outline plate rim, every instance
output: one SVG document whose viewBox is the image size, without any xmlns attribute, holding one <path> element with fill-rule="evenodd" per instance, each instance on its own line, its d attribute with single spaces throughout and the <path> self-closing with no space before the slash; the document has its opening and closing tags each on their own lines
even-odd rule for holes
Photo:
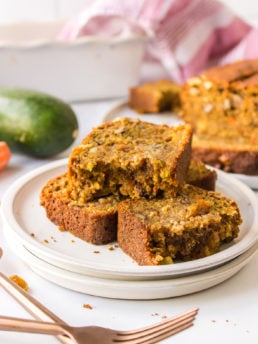
<svg viewBox="0 0 258 344">
<path fill-rule="evenodd" d="M 36 241 L 27 233 L 23 229 L 17 222 L 12 212 L 14 200 L 20 189 L 25 185 L 30 182 L 32 178 L 39 178 L 47 172 L 63 167 L 67 167 L 67 158 L 48 163 L 29 172 L 15 181 L 7 190 L 4 194 L 2 201 L 1 209 L 2 217 L 4 221 L 4 227 L 8 226 L 8 230 L 12 232 L 17 240 L 23 242 L 25 246 L 39 257 L 52 260 L 54 258 L 56 265 L 70 262 L 68 270 L 73 271 L 78 268 L 85 270 L 85 274 L 101 274 L 121 276 L 122 275 L 131 276 L 131 278 L 145 278 L 157 276 L 160 278 L 161 276 L 165 277 L 178 274 L 182 275 L 193 271 L 197 272 L 209 268 L 223 264 L 227 261 L 241 254 L 251 247 L 253 243 L 258 240 L 258 229 L 254 228 L 258 222 L 258 213 L 254 211 L 254 219 L 248 234 L 243 239 L 229 247 L 225 250 L 197 260 L 175 264 L 154 266 L 144 266 L 120 267 L 119 272 L 116 266 L 107 270 L 103 270 L 103 266 L 90 265 L 89 262 L 81 262 L 81 259 L 70 256 L 66 253 L 55 252 L 50 248 Z M 234 182 L 234 185 L 247 194 L 251 204 L 258 209 L 258 201 L 255 194 L 250 188 L 240 181 L 227 175 L 225 172 L 214 169 L 218 174 L 218 178 L 223 178 L 230 183 Z M 227 251 L 229 257 L 225 257 L 224 251 Z M 214 257 L 218 259 L 214 263 Z M 195 266 L 198 261 L 198 267 Z"/>
<path fill-rule="evenodd" d="M 258 188 L 258 175 L 248 175 L 236 173 L 229 173 L 227 174 L 239 180 L 247 185 L 251 188 L 255 190 L 257 190 Z"/>
<path fill-rule="evenodd" d="M 108 279 L 91 276 L 85 276 L 79 273 L 63 269 L 43 260 L 36 256 L 21 244 L 10 246 L 23 261 L 23 262 L 29 266 L 32 271 L 49 281 L 66 288 L 94 296 L 121 299 L 141 300 L 160 299 L 187 295 L 208 289 L 224 282 L 235 275 L 251 261 L 257 253 L 258 249 L 257 241 L 253 246 L 241 255 L 211 270 L 177 278 L 156 280 L 120 280 Z M 49 276 L 49 269 L 53 270 Z M 66 278 L 66 283 L 63 282 Z M 185 291 L 182 290 L 185 286 Z M 60 280 L 62 277 L 62 283 Z"/>
</svg>

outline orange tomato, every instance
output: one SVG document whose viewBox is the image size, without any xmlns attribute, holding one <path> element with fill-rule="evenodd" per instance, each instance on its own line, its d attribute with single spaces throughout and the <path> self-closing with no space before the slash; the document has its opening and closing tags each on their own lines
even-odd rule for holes
<svg viewBox="0 0 258 344">
<path fill-rule="evenodd" d="M 11 152 L 6 142 L 2 141 L 0 141 L 0 170 L 4 169 L 8 163 L 10 159 L 11 155 Z"/>
</svg>

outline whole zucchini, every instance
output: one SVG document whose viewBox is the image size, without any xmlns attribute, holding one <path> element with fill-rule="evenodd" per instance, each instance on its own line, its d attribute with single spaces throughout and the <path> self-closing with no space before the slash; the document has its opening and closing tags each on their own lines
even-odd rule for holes
<svg viewBox="0 0 258 344">
<path fill-rule="evenodd" d="M 75 114 L 70 105 L 61 100 L 47 94 L 39 92 L 23 89 L 0 89 L 0 141 L 6 141 L 12 151 L 20 152 L 30 156 L 41 158 L 45 158 L 53 156 L 63 151 L 71 145 L 77 136 L 78 130 L 78 122 Z"/>
</svg>

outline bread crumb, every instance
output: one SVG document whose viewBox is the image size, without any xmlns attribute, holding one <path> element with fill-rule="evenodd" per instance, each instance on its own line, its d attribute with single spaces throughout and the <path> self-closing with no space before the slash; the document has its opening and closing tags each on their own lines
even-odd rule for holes
<svg viewBox="0 0 258 344">
<path fill-rule="evenodd" d="M 93 307 L 89 304 L 83 304 L 83 308 L 89 309 L 93 309 Z"/>
<path fill-rule="evenodd" d="M 93 253 L 98 254 L 101 252 L 97 250 L 96 250 L 94 251 L 93 252 Z"/>
<path fill-rule="evenodd" d="M 24 290 L 27 291 L 29 290 L 29 287 L 26 281 L 21 277 L 15 274 L 13 275 L 12 275 L 8 278 L 11 280 L 20 287 Z"/>
<path fill-rule="evenodd" d="M 46 239 L 44 239 L 45 244 L 46 243 L 48 243 L 50 242 Z"/>
<path fill-rule="evenodd" d="M 155 312 L 156 313 L 152 313 L 151 316 L 159 316 L 159 313 Z"/>
</svg>

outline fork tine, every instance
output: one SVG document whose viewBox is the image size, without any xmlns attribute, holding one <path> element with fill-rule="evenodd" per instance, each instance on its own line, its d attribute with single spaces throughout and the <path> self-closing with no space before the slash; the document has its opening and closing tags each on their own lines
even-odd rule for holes
<svg viewBox="0 0 258 344">
<path fill-rule="evenodd" d="M 150 332 L 144 333 L 146 332 L 139 333 L 133 337 L 119 337 L 119 339 L 114 340 L 114 342 L 124 344 L 128 343 L 133 344 L 138 344 L 155 343 L 159 342 L 162 338 L 166 338 L 183 330 L 193 325 L 193 318 L 188 319 L 182 322 L 175 324 L 173 324 L 163 329 L 155 331 L 150 333 Z"/>
<path fill-rule="evenodd" d="M 198 311 L 198 307 L 194 309 L 181 315 L 172 318 L 165 321 L 159 322 L 158 324 L 152 325 L 139 329 L 132 331 L 124 331 L 117 333 L 116 343 L 117 342 L 130 341 L 141 338 L 144 336 L 151 335 L 153 336 L 162 333 L 166 332 L 169 330 L 175 329 L 179 327 L 181 325 L 193 321 Z"/>
<path fill-rule="evenodd" d="M 129 344 L 154 344 L 159 342 L 163 339 L 165 339 L 174 335 L 192 326 L 194 326 L 193 325 L 192 321 L 190 321 L 173 329 L 169 331 L 163 332 L 154 336 L 153 334 L 150 335 L 146 338 L 144 338 L 144 337 L 138 340 L 134 341 L 135 340 L 126 342 Z"/>
<path fill-rule="evenodd" d="M 137 330 L 131 331 L 126 331 L 118 332 L 116 339 L 113 341 L 119 343 L 123 343 L 129 342 L 133 344 L 142 343 L 147 343 L 146 340 L 159 336 L 166 333 L 174 331 L 179 332 L 183 326 L 189 327 L 192 323 L 198 311 L 198 308 L 193 309 L 193 310 L 183 314 L 161 322 L 155 325 L 151 325 Z"/>
</svg>

